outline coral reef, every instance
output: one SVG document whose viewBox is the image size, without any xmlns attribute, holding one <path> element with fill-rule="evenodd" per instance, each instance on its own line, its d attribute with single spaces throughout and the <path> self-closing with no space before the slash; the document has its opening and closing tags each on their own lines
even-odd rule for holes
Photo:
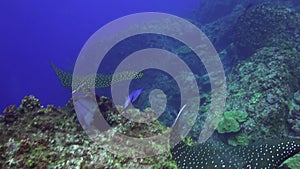
<svg viewBox="0 0 300 169">
<path fill-rule="evenodd" d="M 239 132 L 241 129 L 241 127 L 242 123 L 246 121 L 248 116 L 248 113 L 243 111 L 237 110 L 232 110 L 230 111 L 226 111 L 220 121 L 216 129 L 219 134 L 225 134 L 227 140 L 228 144 L 233 146 L 242 145 L 248 145 L 249 143 L 250 138 L 247 134 Z"/>
<path fill-rule="evenodd" d="M 227 15 L 230 15 L 237 5 L 247 6 L 249 4 L 249 0 L 240 0 L 237 2 L 236 0 L 218 1 L 202 0 L 199 5 L 199 9 L 194 13 L 196 20 L 201 24 L 205 24 L 213 22 L 220 18 L 221 18 Z"/>
<path fill-rule="evenodd" d="M 197 144 L 192 141 L 190 137 L 187 138 L 172 149 L 172 155 L 168 152 L 156 156 L 145 158 L 129 158 L 111 153 L 105 150 L 96 142 L 91 141 L 77 121 L 76 115 L 71 99 L 65 107 L 59 108 L 49 105 L 44 108 L 34 96 L 26 96 L 19 107 L 13 106 L 9 106 L 6 110 L 0 121 L 1 131 L 0 148 L 2 153 L 0 157 L 0 167 L 3 168 L 178 168 L 172 158 L 177 161 L 179 167 L 186 166 L 210 167 L 215 166 L 240 166 L 255 163 L 250 154 L 257 151 L 255 150 L 261 146 L 252 146 L 231 148 L 221 143 L 213 143 Z M 122 106 L 114 107 L 111 101 L 105 97 L 97 98 L 100 110 L 104 112 L 105 118 L 109 123 L 125 133 L 130 136 L 141 137 L 147 137 L 161 132 L 167 128 L 154 121 L 149 124 L 139 123 L 134 123 L 120 115 L 116 110 L 122 109 Z M 275 151 L 260 151 L 254 156 L 273 159 L 275 162 L 271 164 L 265 159 L 264 163 L 259 163 L 260 167 L 269 165 L 276 166 L 300 149 L 300 144 L 292 141 L 277 140 L 277 143 L 268 142 L 267 150 L 269 145 L 271 149 L 276 149 L 285 143 L 286 147 L 281 147 L 280 152 L 282 157 L 276 155 Z M 127 109 L 134 113 L 146 113 L 133 109 Z M 185 158 L 194 162 L 182 163 Z M 224 159 L 224 153 L 229 153 L 234 156 L 226 156 Z M 17 118 L 5 118 L 13 114 Z M 240 120 L 244 120 L 246 116 L 241 116 Z M 151 113 L 150 109 L 145 112 Z M 190 158 L 186 157 L 193 156 Z"/>
<path fill-rule="evenodd" d="M 275 137 L 283 137 L 287 135 L 288 131 L 286 123 L 289 112 L 289 100 L 292 99 L 294 91 L 299 87 L 298 80 L 300 76 L 300 72 L 299 70 L 300 64 L 299 60 L 300 56 L 298 51 L 292 48 L 285 49 L 273 47 L 268 48 L 263 48 L 257 52 L 246 61 L 236 66 L 228 78 L 228 95 L 226 107 L 227 110 L 237 109 L 248 113 L 248 119 L 242 125 L 241 132 L 247 134 L 253 140 L 263 139 Z"/>
<path fill-rule="evenodd" d="M 297 47 L 300 48 L 296 42 L 300 42 L 300 18 L 299 14 L 295 11 L 289 8 L 283 7 L 282 6 L 261 4 L 250 8 L 239 18 L 235 25 L 235 44 L 238 51 L 239 57 L 247 58 L 261 48 L 265 47 L 283 46 L 287 44 L 285 43 L 292 44 Z"/>
<path fill-rule="evenodd" d="M 225 112 L 220 122 L 217 127 L 217 131 L 222 134 L 225 133 L 238 132 L 240 129 L 240 125 L 239 123 L 246 121 L 246 119 L 248 115 L 247 113 L 242 111 L 237 110 L 235 111 L 229 111 Z"/>
<path fill-rule="evenodd" d="M 171 154 L 167 152 L 163 154 L 152 157 L 138 159 L 125 157 L 111 153 L 105 150 L 97 143 L 91 140 L 84 131 L 78 122 L 77 117 L 72 104 L 72 99 L 65 107 L 59 108 L 49 105 L 44 108 L 34 96 L 26 96 L 19 107 L 14 106 L 10 106 L 5 109 L 3 116 L 0 116 L 0 148 L 2 153 L 0 157 L 0 168 L 176 168 L 176 164 L 171 159 Z M 103 111 L 106 118 L 112 125 L 117 126 L 119 131 L 123 131 L 129 135 L 140 137 L 145 137 L 159 133 L 166 128 L 162 126 L 156 121 L 147 125 L 142 123 L 134 123 L 126 119 L 115 111 L 120 108 L 114 107 L 110 100 L 104 97 L 98 98 L 99 108 Z"/>
<path fill-rule="evenodd" d="M 239 145 L 244 146 L 248 145 L 250 140 L 249 136 L 247 136 L 247 135 L 243 133 L 239 133 L 239 134 L 233 136 L 228 139 L 228 144 L 233 146 L 237 146 Z"/>
<path fill-rule="evenodd" d="M 216 48 L 217 51 L 221 51 L 229 46 L 233 41 L 234 40 L 232 34 L 234 34 L 234 24 L 227 24 L 230 23 L 236 23 L 240 15 L 242 15 L 245 10 L 245 8 L 239 5 L 231 12 L 231 13 L 212 22 L 205 25 L 201 26 L 201 30 L 205 33 Z"/>
<path fill-rule="evenodd" d="M 288 123 L 290 124 L 291 132 L 292 135 L 298 137 L 300 137 L 300 92 L 298 89 L 298 91 L 294 93 L 293 98 L 290 102 L 290 108 L 289 106 L 290 111 L 289 112 L 289 116 Z"/>
</svg>

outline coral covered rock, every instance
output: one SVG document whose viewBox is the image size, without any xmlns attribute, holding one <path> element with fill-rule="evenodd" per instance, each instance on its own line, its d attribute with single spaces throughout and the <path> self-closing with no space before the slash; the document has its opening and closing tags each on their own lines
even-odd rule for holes
<svg viewBox="0 0 300 169">
<path fill-rule="evenodd" d="M 240 129 L 240 122 L 244 122 L 246 119 L 248 115 L 246 112 L 240 111 L 228 111 L 224 113 L 224 115 L 221 120 L 217 127 L 218 134 L 219 133 L 225 133 L 238 132 Z"/>
<path fill-rule="evenodd" d="M 176 168 L 176 164 L 172 161 L 170 152 L 166 152 L 155 156 L 144 158 L 131 158 L 122 156 L 118 154 L 114 154 L 102 148 L 100 144 L 90 139 L 79 123 L 71 100 L 65 107 L 59 108 L 50 105 L 45 108 L 41 107 L 37 99 L 32 96 L 24 98 L 20 107 L 13 106 L 9 106 L 1 117 L 0 126 L 0 149 L 2 153 L 0 159 L 0 168 L 92 168 Z M 141 138 L 160 133 L 167 128 L 162 126 L 156 121 L 146 124 L 133 122 L 125 118 L 117 111 L 119 107 L 114 107 L 111 101 L 106 97 L 97 98 L 99 107 L 104 114 L 105 118 L 115 127 L 117 131 L 122 132 L 129 136 L 134 136 Z M 146 113 L 144 112 L 134 111 L 137 113 Z"/>
<path fill-rule="evenodd" d="M 227 133 L 236 132 L 240 130 L 240 128 L 239 124 L 234 118 L 230 117 L 223 117 L 219 123 L 217 127 L 217 131 L 220 133 Z"/>
<path fill-rule="evenodd" d="M 248 112 L 248 119 L 242 125 L 241 132 L 245 133 L 255 140 L 262 138 L 271 138 L 275 136 L 282 137 L 288 132 L 287 121 L 289 114 L 289 102 L 294 96 L 294 91 L 298 89 L 299 87 L 298 79 L 300 79 L 300 73 L 299 69 L 300 65 L 300 56 L 298 51 L 292 48 L 290 49 L 283 49 L 272 47 L 270 48 L 264 48 L 258 51 L 245 62 L 238 65 L 232 72 L 228 79 L 228 94 L 226 109 L 228 110 L 237 109 Z"/>
<path fill-rule="evenodd" d="M 250 140 L 249 137 L 248 135 L 247 137 L 247 135 L 243 133 L 240 133 L 236 135 L 229 138 L 228 140 L 228 144 L 234 146 L 236 146 L 240 145 L 244 146 L 248 145 Z"/>
<path fill-rule="evenodd" d="M 289 107 L 289 117 L 288 122 L 290 125 L 291 132 L 290 134 L 294 135 L 292 136 L 300 137 L 300 101 L 300 91 L 298 91 L 294 93 L 294 97 L 293 98 L 290 102 Z"/>
<path fill-rule="evenodd" d="M 248 9 L 238 20 L 235 26 L 236 29 L 235 34 L 235 44 L 238 50 L 238 54 L 242 57 L 246 58 L 253 54 L 259 49 L 263 47 L 283 46 L 287 44 L 285 43 L 297 45 L 295 42 L 300 42 L 300 18 L 299 14 L 291 9 L 285 7 L 279 6 L 262 4 L 262 5 L 255 6 Z"/>
<path fill-rule="evenodd" d="M 292 157 L 286 160 L 280 167 L 280 169 L 288 168 L 289 169 L 299 169 L 300 167 L 300 154 L 297 154 Z"/>
</svg>

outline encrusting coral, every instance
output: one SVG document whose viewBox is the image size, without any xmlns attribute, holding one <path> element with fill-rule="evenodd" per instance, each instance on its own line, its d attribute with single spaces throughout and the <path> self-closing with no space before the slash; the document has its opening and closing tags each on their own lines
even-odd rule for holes
<svg viewBox="0 0 300 169">
<path fill-rule="evenodd" d="M 151 157 L 143 158 L 130 158 L 111 153 L 105 150 L 97 143 L 91 140 L 78 122 L 72 101 L 71 99 L 65 107 L 57 108 L 51 105 L 45 107 L 41 106 L 39 100 L 33 96 L 26 96 L 19 107 L 14 106 L 10 106 L 5 109 L 3 115 L 0 115 L 0 149 L 2 153 L 0 157 L 0 168 L 150 168 L 176 168 L 176 163 L 172 161 L 170 152 L 166 152 L 162 154 Z M 116 108 L 109 99 L 105 97 L 97 98 L 99 106 L 102 110 L 107 121 L 121 132 L 127 133 L 128 136 L 141 137 L 145 137 L 159 133 L 167 128 L 154 121 L 148 124 L 131 122 L 118 113 L 117 109 L 121 109 L 122 107 Z M 150 113 L 148 112 L 138 112 L 139 113 Z"/>
</svg>

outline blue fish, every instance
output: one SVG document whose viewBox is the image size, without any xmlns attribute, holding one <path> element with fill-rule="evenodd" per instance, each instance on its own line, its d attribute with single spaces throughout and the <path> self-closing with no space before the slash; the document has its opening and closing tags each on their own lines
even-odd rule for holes
<svg viewBox="0 0 300 169">
<path fill-rule="evenodd" d="M 135 102 L 142 92 L 143 92 L 144 88 L 142 88 L 131 92 L 126 100 L 124 104 L 123 111 L 131 104 Z"/>
</svg>

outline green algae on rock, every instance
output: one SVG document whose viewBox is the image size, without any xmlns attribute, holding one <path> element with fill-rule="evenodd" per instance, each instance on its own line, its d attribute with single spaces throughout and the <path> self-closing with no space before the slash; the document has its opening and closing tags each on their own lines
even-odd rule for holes
<svg viewBox="0 0 300 169">
<path fill-rule="evenodd" d="M 218 134 L 219 133 L 225 133 L 238 132 L 240 130 L 240 126 L 238 122 L 232 117 L 222 117 L 222 118 L 217 127 Z"/>
<path fill-rule="evenodd" d="M 244 133 L 237 133 L 239 134 L 229 137 L 228 142 L 229 145 L 236 146 L 245 146 L 249 144 L 250 140 L 249 136 Z"/>
<path fill-rule="evenodd" d="M 290 169 L 299 169 L 300 167 L 300 154 L 297 154 L 292 157 L 288 159 L 283 163 L 282 164 L 280 167 L 281 168 L 284 166 L 286 166 Z"/>
<path fill-rule="evenodd" d="M 247 116 L 248 118 L 248 113 L 243 111 L 236 110 L 232 110 L 230 111 L 226 111 L 223 116 L 220 122 L 217 127 L 218 134 L 219 133 L 225 133 L 238 132 L 240 129 L 240 125 L 239 123 L 246 121 Z"/>
</svg>

